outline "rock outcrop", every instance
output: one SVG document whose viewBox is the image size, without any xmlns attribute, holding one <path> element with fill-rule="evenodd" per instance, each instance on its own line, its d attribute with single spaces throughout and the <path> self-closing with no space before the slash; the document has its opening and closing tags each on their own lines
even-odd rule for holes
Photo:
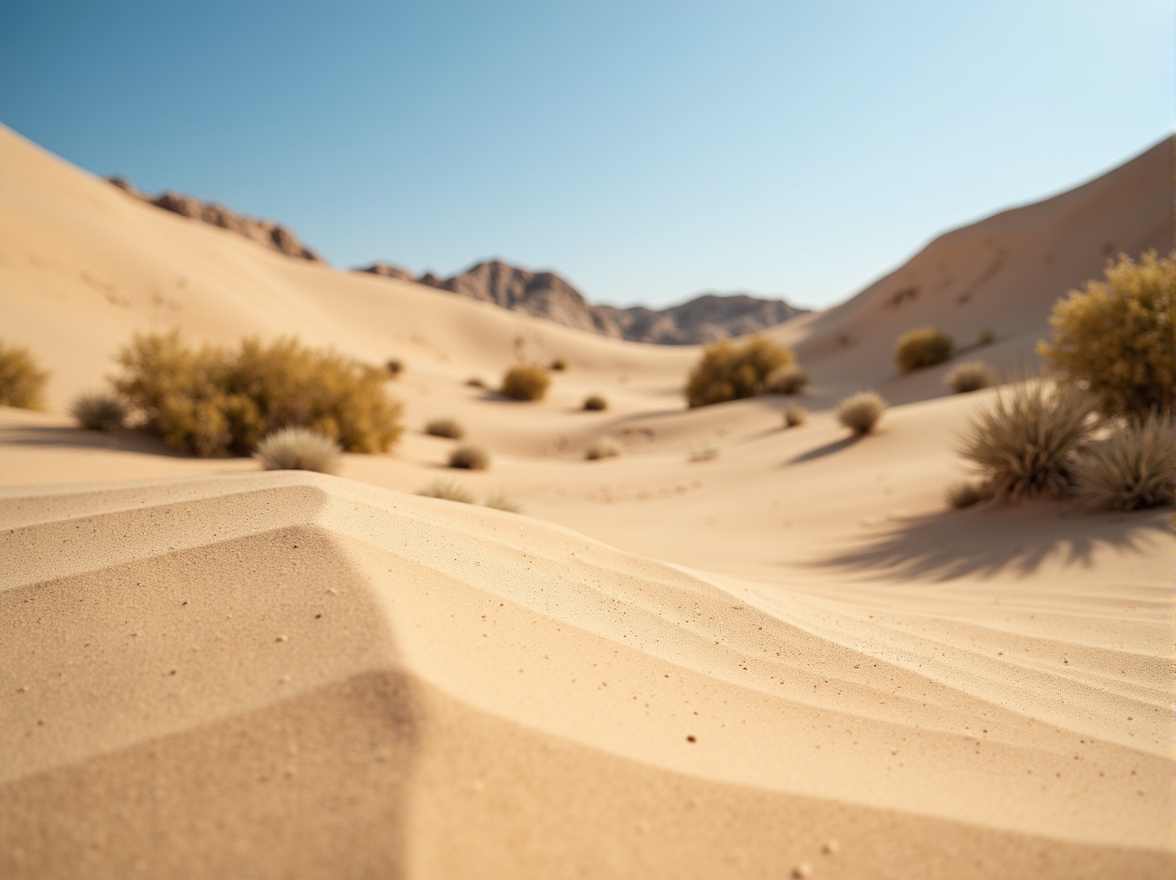
<svg viewBox="0 0 1176 880">
<path fill-rule="evenodd" d="M 289 256 L 317 262 L 325 262 L 319 255 L 301 243 L 296 234 L 286 227 L 268 220 L 252 218 L 238 214 L 216 203 L 208 203 L 169 190 L 155 197 L 139 190 L 123 177 L 113 176 L 108 179 L 110 183 L 137 199 L 185 217 L 203 222 L 229 230 Z"/>
</svg>

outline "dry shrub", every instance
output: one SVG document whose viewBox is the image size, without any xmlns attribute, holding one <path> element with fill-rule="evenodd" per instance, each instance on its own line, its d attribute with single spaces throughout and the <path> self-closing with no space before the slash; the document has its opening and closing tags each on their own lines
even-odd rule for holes
<svg viewBox="0 0 1176 880">
<path fill-rule="evenodd" d="M 587 397 L 583 403 L 583 410 L 588 411 L 602 411 L 606 410 L 608 406 L 607 401 L 602 395 L 595 394 Z"/>
<path fill-rule="evenodd" d="M 996 384 L 997 378 L 993 369 L 986 363 L 982 361 L 967 361 L 954 366 L 945 376 L 945 383 L 954 393 L 970 393 Z"/>
<path fill-rule="evenodd" d="M 1075 496 L 1085 506 L 1102 509 L 1129 511 L 1172 504 L 1176 490 L 1176 450 L 1169 416 L 1152 413 L 1140 421 L 1131 421 L 1117 427 L 1104 439 L 1089 446 L 1076 460 L 1073 471 Z"/>
<path fill-rule="evenodd" d="M 0 405 L 29 409 L 42 409 L 44 405 L 44 391 L 49 374 L 38 366 L 36 360 L 27 348 L 11 346 L 0 340 Z"/>
<path fill-rule="evenodd" d="M 261 441 L 254 454 L 265 470 L 283 470 L 292 469 L 314 471 L 327 474 L 337 474 L 341 460 L 341 450 L 333 439 L 312 430 L 299 427 L 287 427 L 274 432 Z"/>
<path fill-rule="evenodd" d="M 783 417 L 784 428 L 790 428 L 800 426 L 805 424 L 807 420 L 807 412 L 803 407 L 797 406 L 789 406 L 784 410 Z"/>
<path fill-rule="evenodd" d="M 400 359 L 394 358 L 386 362 L 385 367 L 390 377 L 397 378 L 401 375 L 404 369 L 403 363 Z"/>
<path fill-rule="evenodd" d="M 557 357 L 552 362 L 549 369 L 553 371 L 566 371 L 568 368 L 568 363 L 563 357 Z"/>
<path fill-rule="evenodd" d="M 425 433 L 432 436 L 458 440 L 465 436 L 464 428 L 455 420 L 451 418 L 438 418 L 428 422 L 425 427 Z"/>
<path fill-rule="evenodd" d="M 123 371 L 112 381 L 116 391 L 138 412 L 147 427 L 175 448 L 206 456 L 250 452 L 263 438 L 284 427 L 305 427 L 329 438 L 349 452 L 384 452 L 400 438 L 400 405 L 388 397 L 384 389 L 385 372 L 329 350 L 305 348 L 291 338 L 264 344 L 256 339 L 243 340 L 238 351 L 216 346 L 189 347 L 176 330 L 168 334 L 137 335 L 116 357 Z"/>
<path fill-rule="evenodd" d="M 488 452 L 480 446 L 466 444 L 458 447 L 451 453 L 448 462 L 449 467 L 458 469 L 479 470 L 486 470 L 490 464 L 490 457 Z"/>
<path fill-rule="evenodd" d="M 1063 378 L 1090 390 L 1099 400 L 1105 413 L 1143 417 L 1153 409 L 1172 410 L 1176 391 L 1176 254 L 1162 260 L 1151 250 L 1137 264 L 1126 254 L 1107 266 L 1104 281 L 1089 281 L 1083 291 L 1071 291 L 1066 299 L 1056 302 L 1050 321 L 1053 328 L 1053 342 L 1040 342 L 1037 349 L 1052 369 Z"/>
<path fill-rule="evenodd" d="M 952 356 L 954 345 L 952 338 L 945 332 L 932 327 L 925 327 L 912 330 L 902 335 L 896 343 L 895 358 L 900 369 L 905 373 L 932 366 L 944 362 Z"/>
<path fill-rule="evenodd" d="M 521 513 L 521 507 L 506 496 L 503 492 L 499 492 L 486 498 L 483 506 L 502 511 L 512 513 Z"/>
<path fill-rule="evenodd" d="M 973 506 L 989 498 L 989 493 L 983 484 L 973 481 L 961 481 L 949 486 L 945 494 L 948 504 L 954 509 L 961 509 Z"/>
<path fill-rule="evenodd" d="M 474 503 L 474 496 L 466 489 L 453 481 L 442 479 L 438 479 L 422 489 L 418 490 L 417 495 L 470 504 Z"/>
<path fill-rule="evenodd" d="M 980 331 L 977 338 L 976 345 L 978 347 L 983 347 L 991 345 L 996 341 L 996 333 L 992 330 L 987 328 Z"/>
<path fill-rule="evenodd" d="M 465 384 L 467 387 L 482 388 L 486 387 L 485 381 L 480 377 L 472 377 L 466 380 Z"/>
<path fill-rule="evenodd" d="M 811 381 L 811 377 L 807 370 L 796 364 L 792 364 L 773 371 L 765 381 L 765 389 L 767 393 L 783 395 L 792 395 L 800 393 L 806 388 Z"/>
<path fill-rule="evenodd" d="M 857 436 L 864 436 L 873 430 L 887 407 L 887 403 L 881 395 L 871 391 L 864 391 L 853 394 L 841 401 L 838 407 L 837 416 L 840 423 L 851 430 Z"/>
<path fill-rule="evenodd" d="M 992 405 L 976 414 L 961 439 L 959 453 L 977 466 L 987 491 L 996 499 L 1017 501 L 1038 496 L 1061 497 L 1069 493 L 1076 456 L 1087 443 L 1094 424 L 1093 417 L 1097 401 L 1072 386 L 1061 384 L 1051 386 L 1043 382 L 1019 382 L 1008 391 L 1001 391 Z"/>
<path fill-rule="evenodd" d="M 501 391 L 503 395 L 513 400 L 524 401 L 535 401 L 543 399 L 546 393 L 550 380 L 548 373 L 542 367 L 535 365 L 516 365 L 507 370 L 502 381 Z"/>
<path fill-rule="evenodd" d="M 590 446 L 586 452 L 585 457 L 589 460 L 598 460 L 606 458 L 622 456 L 624 449 L 623 444 L 613 436 L 603 436 Z"/>
<path fill-rule="evenodd" d="M 90 431 L 103 431 L 110 434 L 123 429 L 127 422 L 127 408 L 117 396 L 105 391 L 86 391 L 76 397 L 69 407 L 70 415 L 78 420 L 78 424 Z"/>
<path fill-rule="evenodd" d="M 719 457 L 720 451 L 716 445 L 707 441 L 701 441 L 692 445 L 689 451 L 688 458 L 689 462 L 696 463 L 713 460 Z"/>
<path fill-rule="evenodd" d="M 731 400 L 748 398 L 764 392 L 766 379 L 776 370 L 793 364 L 796 358 L 791 351 L 763 338 L 754 337 L 740 346 L 725 340 L 706 347 L 700 360 L 689 376 L 686 391 L 687 405 L 692 408 Z"/>
</svg>

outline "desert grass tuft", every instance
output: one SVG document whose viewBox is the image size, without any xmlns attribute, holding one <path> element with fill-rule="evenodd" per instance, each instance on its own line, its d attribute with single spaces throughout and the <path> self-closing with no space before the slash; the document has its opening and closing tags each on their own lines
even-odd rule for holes
<svg viewBox="0 0 1176 880">
<path fill-rule="evenodd" d="M 1088 508 L 1130 511 L 1173 504 L 1176 493 L 1176 447 L 1173 440 L 1172 424 L 1169 416 L 1152 413 L 1141 421 L 1131 421 L 1115 427 L 1106 438 L 1090 445 L 1077 459 L 1074 466 L 1074 493 L 1078 501 Z"/>
<path fill-rule="evenodd" d="M 474 445 L 466 444 L 455 448 L 448 458 L 448 466 L 455 469 L 484 470 L 490 466 L 490 455 L 484 448 Z"/>
<path fill-rule="evenodd" d="M 767 378 L 765 382 L 765 389 L 767 393 L 782 395 L 793 395 L 801 393 L 810 383 L 811 377 L 807 370 L 797 364 L 792 364 L 775 369 Z"/>
<path fill-rule="evenodd" d="M 549 369 L 553 371 L 566 371 L 568 368 L 567 360 L 561 357 L 556 357 L 551 363 Z"/>
<path fill-rule="evenodd" d="M 437 418 L 429 421 L 425 427 L 425 433 L 429 435 L 443 438 L 459 440 L 466 434 L 461 424 L 451 418 Z"/>
<path fill-rule="evenodd" d="M 908 373 L 944 362 L 952 356 L 954 344 L 950 335 L 933 327 L 924 327 L 909 331 L 901 336 L 896 343 L 895 359 L 902 372 Z"/>
<path fill-rule="evenodd" d="M 467 387 L 480 388 L 487 388 L 485 381 L 480 377 L 475 376 L 466 380 L 465 384 Z"/>
<path fill-rule="evenodd" d="M 416 493 L 421 496 L 469 504 L 473 504 L 475 499 L 471 493 L 459 484 L 450 480 L 437 479 Z"/>
<path fill-rule="evenodd" d="M 278 430 L 264 438 L 258 446 L 254 456 L 266 470 L 305 470 L 328 474 L 337 474 L 341 461 L 341 451 L 338 445 L 330 438 L 314 431 L 299 427 L 291 427 Z"/>
<path fill-rule="evenodd" d="M 510 513 L 521 513 L 521 507 L 516 503 L 511 500 L 501 491 L 487 497 L 484 503 L 486 507 Z"/>
<path fill-rule="evenodd" d="M 508 369 L 504 375 L 500 389 L 503 395 L 513 400 L 522 401 L 535 401 L 543 399 L 549 386 L 550 378 L 547 371 L 539 366 L 531 364 L 515 365 Z"/>
<path fill-rule="evenodd" d="M 792 428 L 806 424 L 808 413 L 802 406 L 790 406 L 785 408 L 783 415 L 783 423 L 785 428 Z"/>
<path fill-rule="evenodd" d="M 1095 423 L 1094 416 L 1097 400 L 1068 384 L 1051 385 L 1044 382 L 1019 382 L 1010 389 L 1000 391 L 994 403 L 975 415 L 962 436 L 959 448 L 960 454 L 976 466 L 983 481 L 995 499 L 1017 501 L 1037 497 L 1064 497 L 1071 488 L 1075 458 L 1087 443 Z"/>
<path fill-rule="evenodd" d="M 404 372 L 404 363 L 398 358 L 388 359 L 385 365 L 386 370 L 391 378 L 397 378 Z"/>
<path fill-rule="evenodd" d="M 127 412 L 125 405 L 117 396 L 107 392 L 92 391 L 80 394 L 71 404 L 70 412 L 82 428 L 109 433 L 119 431 L 125 427 Z"/>
<path fill-rule="evenodd" d="M 42 409 L 44 405 L 44 391 L 49 374 L 40 368 L 31 352 L 26 348 L 9 345 L 0 340 L 0 405 L 28 409 Z"/>
<path fill-rule="evenodd" d="M 599 460 L 607 458 L 622 456 L 624 449 L 622 443 L 614 437 L 606 435 L 598 439 L 586 450 L 585 457 L 589 460 Z"/>
<path fill-rule="evenodd" d="M 949 486 L 945 493 L 945 497 L 949 505 L 954 509 L 962 509 L 973 506 L 989 498 L 990 494 L 983 484 L 975 481 L 960 481 Z"/>
<path fill-rule="evenodd" d="M 837 411 L 838 420 L 843 426 L 848 428 L 857 436 L 863 436 L 873 431 L 887 407 L 887 403 L 881 395 L 871 391 L 864 391 L 853 394 L 841 401 Z"/>
<path fill-rule="evenodd" d="M 582 409 L 585 411 L 603 411 L 607 409 L 608 405 L 607 400 L 602 396 L 598 394 L 594 394 L 585 398 Z"/>
<path fill-rule="evenodd" d="M 997 378 L 993 369 L 986 363 L 982 361 L 967 361 L 954 366 L 945 376 L 945 385 L 955 393 L 970 393 L 996 384 Z"/>
</svg>

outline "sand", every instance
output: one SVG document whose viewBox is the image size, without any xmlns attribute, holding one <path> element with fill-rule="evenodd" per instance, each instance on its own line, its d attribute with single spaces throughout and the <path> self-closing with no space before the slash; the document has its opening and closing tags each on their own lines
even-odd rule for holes
<svg viewBox="0 0 1176 880">
<path fill-rule="evenodd" d="M 52 372 L 47 413 L 0 408 L 0 840 L 0 876 L 517 877 L 1170 877 L 1176 869 L 1170 511 L 1095 515 L 1057 504 L 947 512 L 942 490 L 965 473 L 952 438 L 996 392 L 948 396 L 941 368 L 901 377 L 890 362 L 894 337 L 909 327 L 936 323 L 965 341 L 990 328 L 997 342 L 972 353 L 1005 370 L 1029 360 L 1055 297 L 1100 272 L 1105 249 L 1164 248 L 1171 241 L 1172 145 L 1169 141 L 1083 188 L 952 231 L 845 304 L 773 330 L 814 374 L 806 426 L 783 430 L 779 397 L 685 411 L 680 387 L 699 349 L 643 346 L 602 339 L 414 285 L 294 261 L 226 232 L 154 209 L 0 129 L 0 337 L 29 346 Z M 134 431 L 108 437 L 77 429 L 64 411 L 74 394 L 97 385 L 131 332 L 176 326 L 207 342 L 291 335 L 378 362 L 398 356 L 407 369 L 389 389 L 405 403 L 407 432 L 393 456 L 346 455 L 340 476 L 260 471 L 250 459 L 191 460 Z M 495 381 L 517 358 L 569 361 L 541 404 L 506 403 L 465 380 Z M 453 442 L 422 433 L 426 420 L 454 416 L 495 457 L 488 472 L 458 475 L 442 466 Z M 841 395 L 873 387 L 893 402 L 876 435 L 850 443 L 831 413 Z M 413 495 L 438 477 L 455 479 L 481 499 L 500 491 L 523 507 L 521 515 Z M 588 463 L 583 451 L 605 434 L 623 440 L 623 457 Z M 590 392 L 609 398 L 605 413 L 579 411 Z M 690 461 L 706 445 L 717 457 Z"/>
</svg>

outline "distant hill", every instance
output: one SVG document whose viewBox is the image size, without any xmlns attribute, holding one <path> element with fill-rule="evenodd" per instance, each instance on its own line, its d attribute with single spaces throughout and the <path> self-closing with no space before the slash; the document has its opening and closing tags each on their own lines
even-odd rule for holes
<svg viewBox="0 0 1176 880">
<path fill-rule="evenodd" d="M 534 272 L 497 260 L 477 263 L 459 274 L 443 279 L 430 272 L 415 278 L 405 269 L 386 263 L 377 263 L 360 271 L 422 284 L 609 337 L 656 344 L 697 344 L 754 332 L 779 324 L 806 312 L 780 299 L 764 299 L 745 294 L 724 295 L 707 293 L 682 304 L 658 310 L 642 307 L 622 308 L 588 303 L 584 296 L 563 278 L 550 271 Z"/>
</svg>

